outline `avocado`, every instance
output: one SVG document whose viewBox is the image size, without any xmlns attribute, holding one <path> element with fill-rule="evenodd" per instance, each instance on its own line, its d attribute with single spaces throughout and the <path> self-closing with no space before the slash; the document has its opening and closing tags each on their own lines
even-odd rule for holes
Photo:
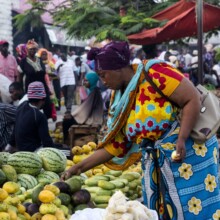
<svg viewBox="0 0 220 220">
<path fill-rule="evenodd" d="M 34 204 L 30 204 L 27 209 L 28 214 L 32 215 L 31 216 L 38 212 L 39 212 L 39 205 L 37 204 L 32 203 Z"/>
<path fill-rule="evenodd" d="M 70 187 L 66 182 L 60 181 L 58 182 L 53 183 L 53 185 L 57 186 L 60 190 L 61 193 L 64 193 L 69 194 L 70 192 Z"/>
<path fill-rule="evenodd" d="M 86 204 L 90 201 L 91 197 L 90 193 L 86 189 L 83 189 L 79 190 L 72 195 L 72 200 L 75 205 Z"/>
<path fill-rule="evenodd" d="M 71 200 L 71 199 L 70 195 L 69 195 L 65 193 L 61 193 L 56 196 L 61 200 L 61 204 L 67 206 L 70 204 Z"/>
<path fill-rule="evenodd" d="M 81 185 L 82 185 L 80 180 L 75 178 L 76 177 L 73 177 L 65 181 L 70 187 L 70 192 L 73 193 L 74 193 L 81 189 Z"/>
</svg>

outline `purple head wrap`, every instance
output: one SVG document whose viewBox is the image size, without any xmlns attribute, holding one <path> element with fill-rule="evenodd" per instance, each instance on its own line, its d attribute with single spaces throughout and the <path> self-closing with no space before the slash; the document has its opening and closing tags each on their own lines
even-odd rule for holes
<svg viewBox="0 0 220 220">
<path fill-rule="evenodd" d="M 95 62 L 95 69 L 98 70 L 115 70 L 120 69 L 128 65 L 129 65 L 130 59 L 130 52 L 128 43 L 126 42 L 113 41 L 101 48 L 93 48 L 88 52 L 87 57 L 88 60 L 94 60 Z"/>
</svg>

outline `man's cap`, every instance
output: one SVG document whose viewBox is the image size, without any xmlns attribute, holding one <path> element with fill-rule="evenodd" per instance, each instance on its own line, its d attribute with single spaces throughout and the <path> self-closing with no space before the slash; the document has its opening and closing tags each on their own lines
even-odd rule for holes
<svg viewBox="0 0 220 220">
<path fill-rule="evenodd" d="M 31 83 L 30 83 L 28 87 L 28 91 L 27 93 L 28 99 L 44 99 L 46 96 L 45 89 L 43 83 L 38 81 L 36 81 Z"/>
</svg>

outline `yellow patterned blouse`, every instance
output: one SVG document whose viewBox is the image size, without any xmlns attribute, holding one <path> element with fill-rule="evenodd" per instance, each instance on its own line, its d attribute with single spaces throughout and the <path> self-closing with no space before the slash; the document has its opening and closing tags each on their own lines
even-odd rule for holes
<svg viewBox="0 0 220 220">
<path fill-rule="evenodd" d="M 177 109 L 167 100 L 155 91 L 151 84 L 145 80 L 142 72 L 143 81 L 138 85 L 139 87 L 136 94 L 135 101 L 132 107 L 124 127 L 123 127 L 107 145 L 105 145 L 105 149 L 111 154 L 118 157 L 122 157 L 129 151 L 128 142 L 140 144 L 143 138 L 146 138 L 154 141 L 161 137 L 161 136 L 166 130 L 169 126 L 174 120 Z M 157 86 L 165 95 L 169 97 L 179 85 L 184 76 L 177 70 L 165 63 L 160 63 L 158 64 L 154 64 L 149 70 L 149 75 Z M 135 65 L 134 70 L 134 72 L 136 67 Z"/>
</svg>

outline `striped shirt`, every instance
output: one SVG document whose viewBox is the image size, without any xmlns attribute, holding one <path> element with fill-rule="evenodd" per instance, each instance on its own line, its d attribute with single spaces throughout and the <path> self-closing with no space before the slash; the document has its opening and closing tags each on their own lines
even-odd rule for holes
<svg viewBox="0 0 220 220">
<path fill-rule="evenodd" d="M 16 110 L 16 106 L 15 106 L 8 104 L 0 103 L 0 141 L 0 151 L 7 145 L 11 136 L 15 122 Z"/>
</svg>

